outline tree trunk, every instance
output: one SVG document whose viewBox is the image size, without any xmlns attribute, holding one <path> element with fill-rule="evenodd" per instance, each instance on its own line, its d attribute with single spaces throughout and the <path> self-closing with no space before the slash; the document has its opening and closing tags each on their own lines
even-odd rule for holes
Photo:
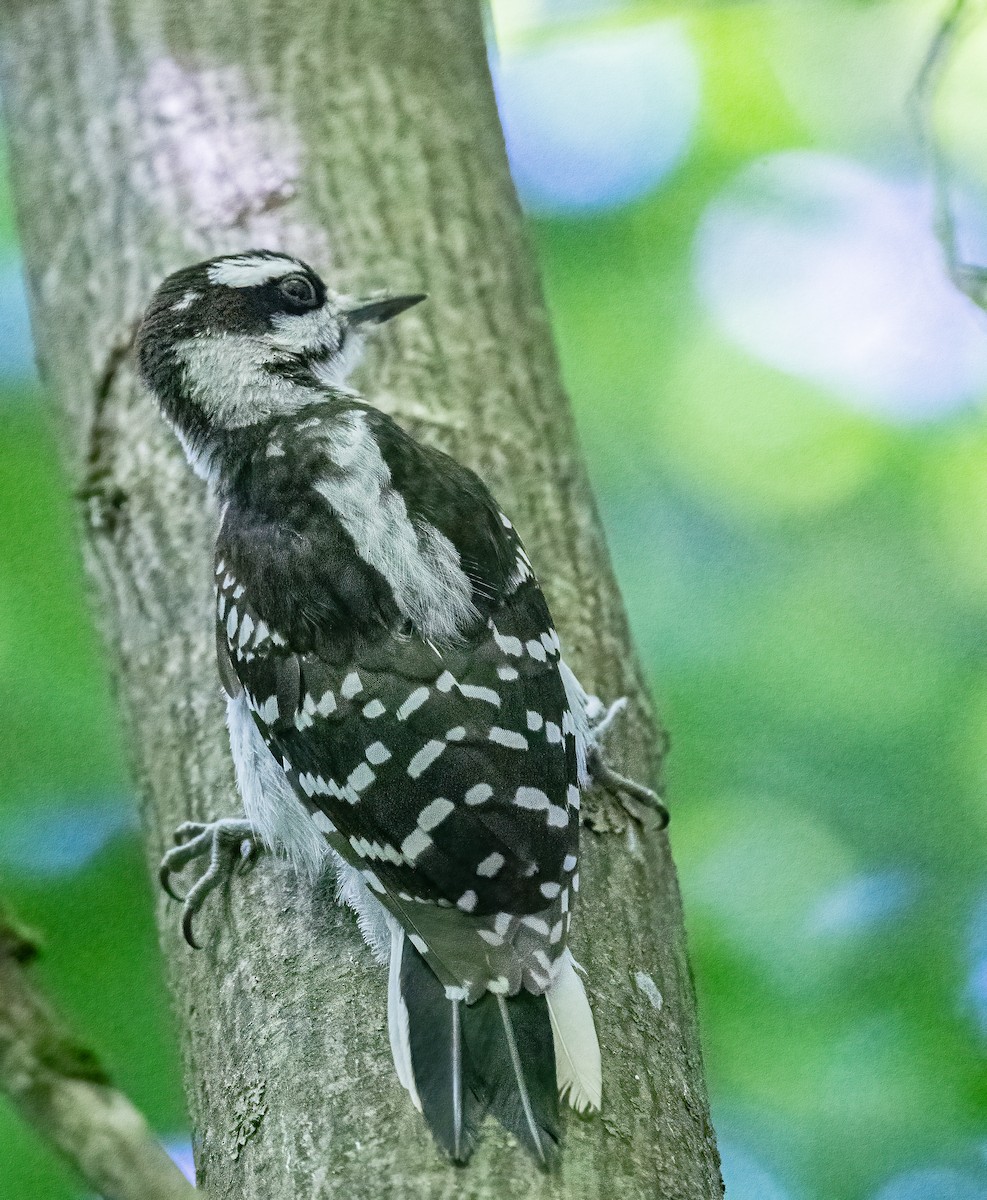
<svg viewBox="0 0 987 1200">
<path fill-rule="evenodd" d="M 7 123 L 40 366 L 57 402 L 67 472 L 80 497 L 85 556 L 131 742 L 152 868 L 181 820 L 229 814 L 238 810 L 212 648 L 210 550 L 216 519 L 153 404 L 137 387 L 129 348 L 135 322 L 164 273 L 214 253 L 256 247 L 282 248 L 313 262 L 340 291 L 427 290 L 431 300 L 380 338 L 361 380 L 370 399 L 477 470 L 492 487 L 528 545 L 576 673 L 603 697 L 632 696 L 631 712 L 610 742 L 616 765 L 642 778 L 658 767 L 660 745 L 633 653 L 562 387 L 534 262 L 511 183 L 488 71 L 480 10 L 471 0 L 137 0 L 6 0 L 2 61 Z M 583 884 L 573 950 L 585 966 L 604 1055 L 604 1115 L 594 1120 L 569 1119 L 560 1172 L 546 1178 L 492 1125 L 471 1166 L 459 1171 L 444 1163 L 394 1075 L 386 1037 L 385 980 L 327 883 L 314 894 L 268 858 L 199 918 L 207 949 L 193 953 L 180 938 L 176 906 L 158 902 L 161 943 L 178 1017 L 200 1186 L 215 1198 L 374 1197 L 718 1197 L 722 1192 L 707 1103 L 677 885 L 664 836 L 629 831 L 584 834 Z"/>
</svg>

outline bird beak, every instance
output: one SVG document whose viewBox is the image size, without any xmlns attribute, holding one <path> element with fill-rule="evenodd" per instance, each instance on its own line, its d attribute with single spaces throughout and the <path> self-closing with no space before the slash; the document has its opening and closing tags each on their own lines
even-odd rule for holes
<svg viewBox="0 0 987 1200">
<path fill-rule="evenodd" d="M 380 324 L 391 319 L 411 307 L 427 299 L 426 294 L 412 294 L 365 301 L 359 301 L 352 307 L 343 311 L 349 325 L 372 324 Z"/>
</svg>

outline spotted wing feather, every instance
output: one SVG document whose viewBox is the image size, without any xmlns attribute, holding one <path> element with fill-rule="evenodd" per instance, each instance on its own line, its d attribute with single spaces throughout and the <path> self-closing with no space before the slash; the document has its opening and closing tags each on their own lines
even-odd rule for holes
<svg viewBox="0 0 987 1200">
<path fill-rule="evenodd" d="M 237 684 L 243 688 L 258 728 L 304 805 L 317 814 L 333 847 L 363 875 L 443 980 L 476 994 L 492 981 L 506 991 L 546 989 L 565 947 L 572 893 L 577 885 L 578 795 L 574 726 L 559 668 L 559 646 L 545 602 L 516 533 L 475 477 L 439 455 L 432 471 L 410 461 L 425 450 L 403 436 L 379 437 L 413 520 L 431 523 L 454 545 L 473 579 L 476 620 L 457 637 L 438 645 L 421 635 L 399 610 L 385 581 L 359 555 L 331 511 L 311 500 L 312 512 L 299 501 L 292 528 L 263 518 L 263 500 L 291 478 L 281 457 L 260 466 L 248 506 L 229 505 L 217 547 L 217 625 Z"/>
</svg>

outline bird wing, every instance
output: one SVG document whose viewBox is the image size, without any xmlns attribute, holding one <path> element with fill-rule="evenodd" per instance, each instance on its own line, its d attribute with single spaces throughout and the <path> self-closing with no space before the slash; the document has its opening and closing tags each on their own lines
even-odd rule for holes
<svg viewBox="0 0 987 1200">
<path fill-rule="evenodd" d="M 579 794 L 575 728 L 560 670 L 560 648 L 545 601 L 515 531 L 495 508 L 489 520 L 476 520 L 476 503 L 457 508 L 434 496 L 417 499 L 422 508 L 444 508 L 448 533 L 476 579 L 477 620 L 461 636 L 440 645 L 427 640 L 369 586 L 365 571 L 327 515 L 303 536 L 278 524 L 227 512 L 217 547 L 217 638 L 221 672 L 229 690 L 242 688 L 258 729 L 298 795 L 338 853 L 357 869 L 443 981 L 473 990 L 496 980 L 511 993 L 523 985 L 540 992 L 549 985 L 565 949 L 577 871 Z M 358 622 L 331 619 L 362 606 L 368 610 Z M 458 513 L 474 514 L 460 529 Z M 499 570 L 488 567 L 493 552 Z"/>
</svg>

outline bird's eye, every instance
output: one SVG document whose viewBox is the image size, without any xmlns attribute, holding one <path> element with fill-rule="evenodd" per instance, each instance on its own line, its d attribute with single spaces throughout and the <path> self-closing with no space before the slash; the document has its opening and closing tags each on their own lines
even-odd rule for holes
<svg viewBox="0 0 987 1200">
<path fill-rule="evenodd" d="M 306 308 L 315 307 L 318 299 L 315 287 L 309 278 L 300 274 L 294 274 L 283 278 L 279 284 L 279 289 L 282 295 L 294 305 Z"/>
</svg>

